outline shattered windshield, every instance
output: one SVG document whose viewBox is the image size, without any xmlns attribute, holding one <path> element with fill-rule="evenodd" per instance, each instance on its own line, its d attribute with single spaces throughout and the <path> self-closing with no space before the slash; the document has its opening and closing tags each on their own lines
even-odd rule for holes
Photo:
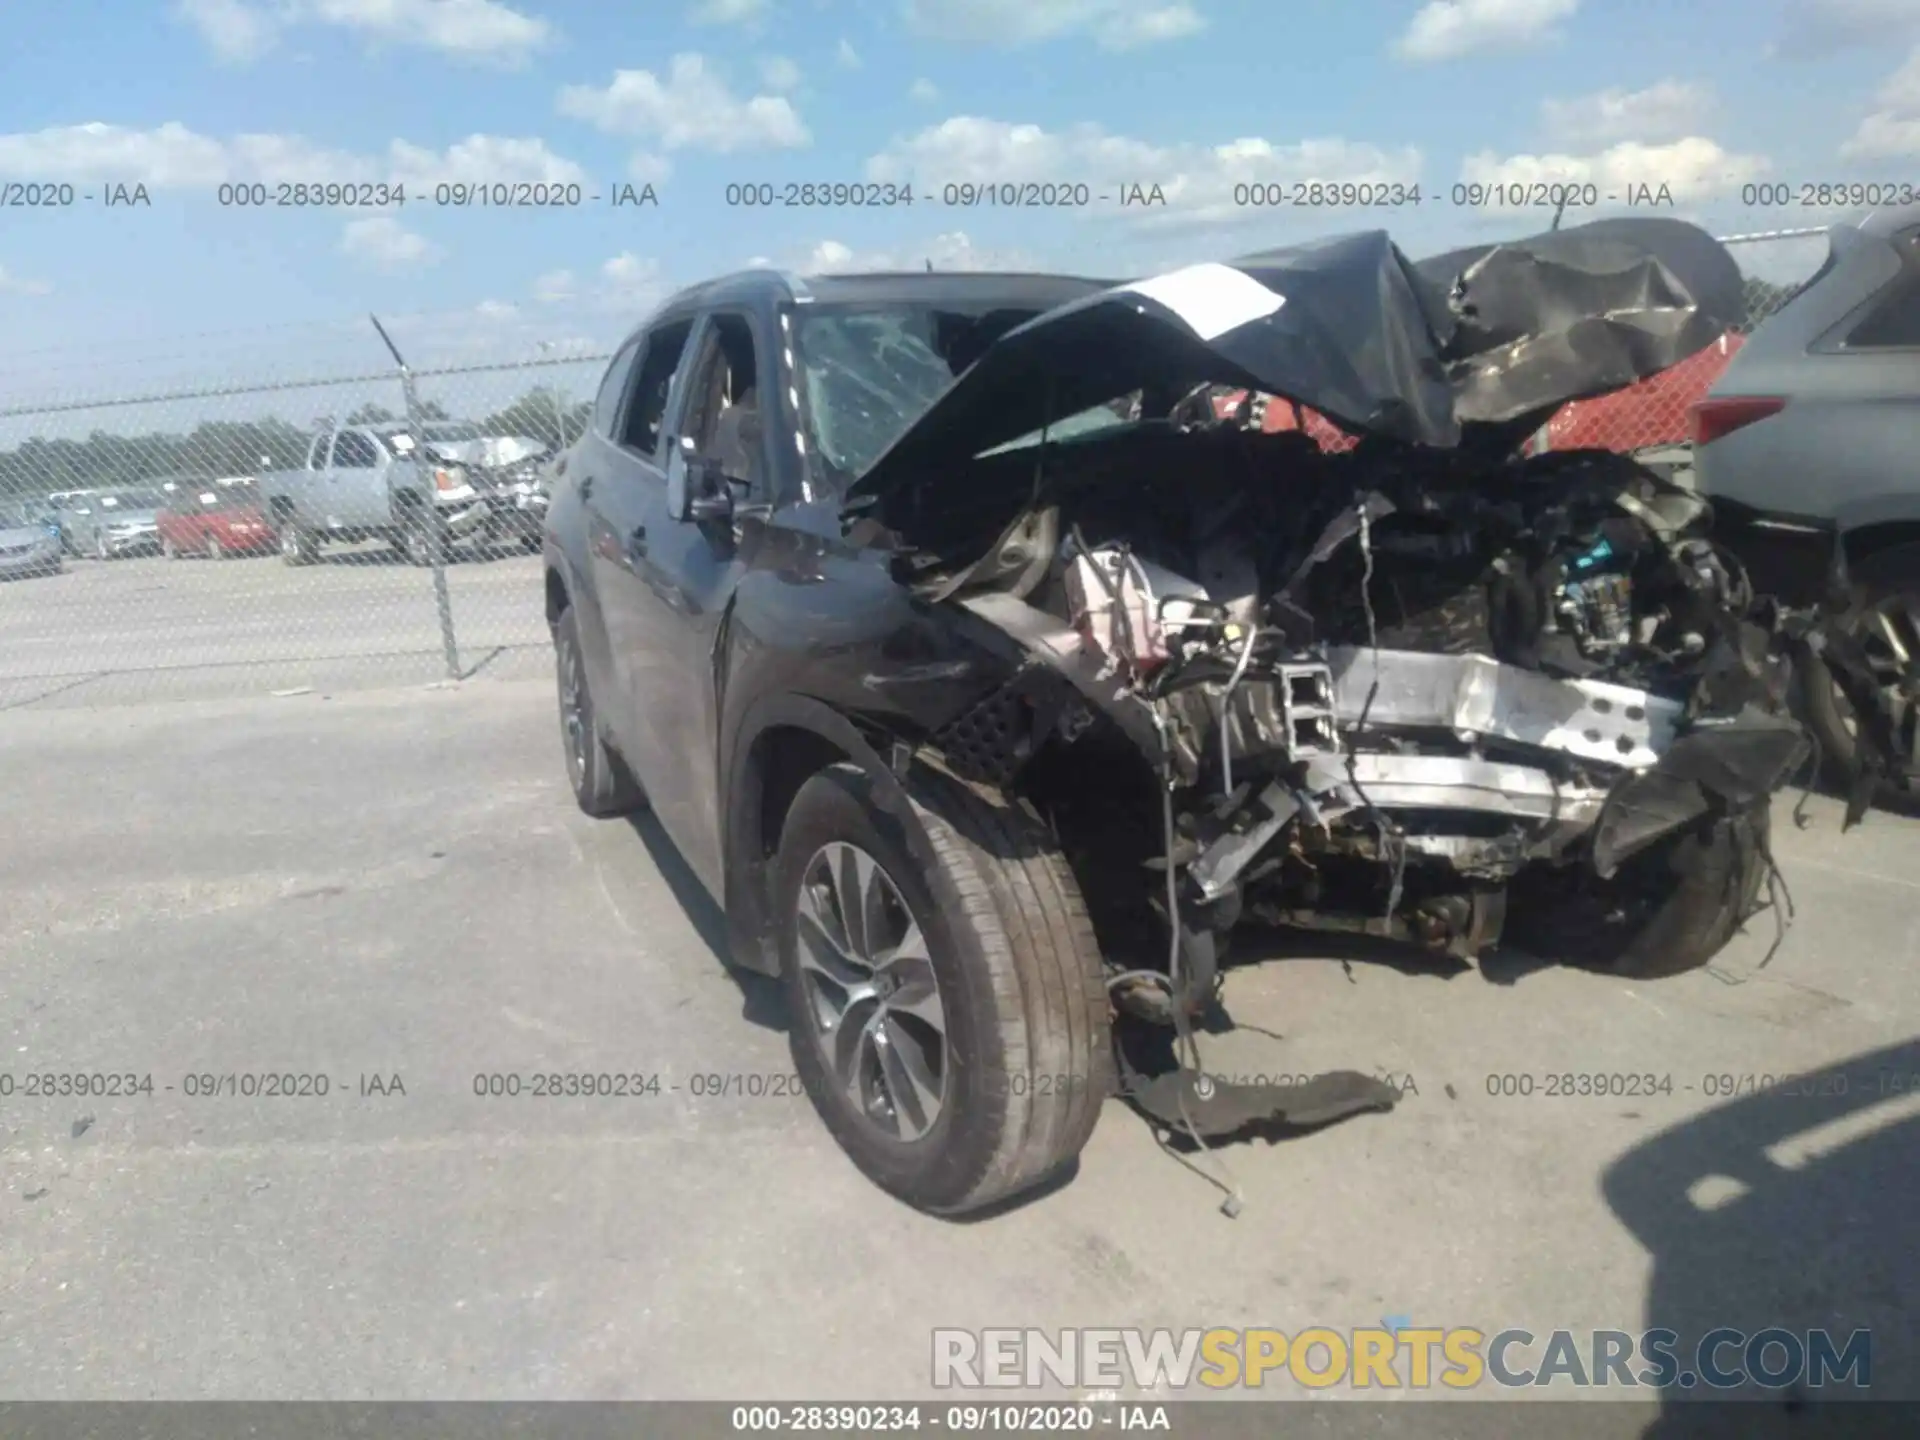
<svg viewBox="0 0 1920 1440">
<path fill-rule="evenodd" d="M 805 404 L 809 446 L 819 478 L 836 493 L 867 468 L 931 405 L 996 337 L 1039 312 L 1032 309 L 954 309 L 925 304 L 894 304 L 882 306 L 802 309 L 796 325 L 796 367 Z"/>
</svg>

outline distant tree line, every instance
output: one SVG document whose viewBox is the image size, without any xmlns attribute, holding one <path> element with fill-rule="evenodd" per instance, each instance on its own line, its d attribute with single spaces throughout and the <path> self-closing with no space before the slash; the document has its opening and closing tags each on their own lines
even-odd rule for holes
<svg viewBox="0 0 1920 1440">
<path fill-rule="evenodd" d="M 30 438 L 11 449 L 0 449 L 0 498 L 32 498 L 63 490 L 126 488 L 171 476 L 215 478 L 302 467 L 315 430 L 335 423 L 333 417 L 318 417 L 306 428 L 276 416 L 247 421 L 204 420 L 189 431 L 158 431 L 129 435 L 97 430 L 81 440 Z M 592 407 L 549 388 L 535 387 L 501 409 L 476 421 L 488 433 L 524 435 L 556 448 L 571 442 L 583 430 Z M 342 419 L 341 424 L 379 424 L 399 417 L 378 404 L 365 404 Z M 438 402 L 426 401 L 421 408 L 427 420 L 454 419 Z"/>
</svg>

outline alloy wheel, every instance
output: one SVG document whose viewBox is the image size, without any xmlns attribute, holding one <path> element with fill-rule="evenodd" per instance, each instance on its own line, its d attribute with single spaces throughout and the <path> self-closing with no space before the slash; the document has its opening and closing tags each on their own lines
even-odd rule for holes
<svg viewBox="0 0 1920 1440">
<path fill-rule="evenodd" d="M 1873 675 L 1878 701 L 1895 741 L 1920 774 L 1920 705 L 1916 705 L 1916 691 L 1920 689 L 1920 594 L 1897 592 L 1880 598 L 1859 614 L 1857 635 Z M 1848 732 L 1858 738 L 1858 719 L 1850 702 L 1835 686 L 1836 707 Z"/>
<path fill-rule="evenodd" d="M 889 1138 L 912 1142 L 935 1125 L 945 1104 L 949 1072 L 946 1019 L 941 994 L 924 934 L 894 881 L 873 857 L 855 845 L 837 841 L 823 846 L 807 864 L 796 904 L 797 955 L 810 1019 L 830 1072 L 857 1112 Z"/>
<path fill-rule="evenodd" d="M 587 700 L 579 653 L 576 647 L 570 644 L 561 644 L 557 655 L 559 700 L 563 733 L 570 775 L 576 785 L 584 782 L 587 764 Z"/>
</svg>

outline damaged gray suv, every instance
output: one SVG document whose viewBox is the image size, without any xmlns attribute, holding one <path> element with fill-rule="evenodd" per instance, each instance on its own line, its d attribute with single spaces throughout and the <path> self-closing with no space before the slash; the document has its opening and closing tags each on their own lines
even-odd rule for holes
<svg viewBox="0 0 1920 1440">
<path fill-rule="evenodd" d="M 1130 1099 L 1201 1134 L 1262 1112 L 1316 1120 L 1378 1102 L 1362 1085 L 1252 1096 L 1185 1071 L 1140 1074 L 1113 1038 L 1121 1022 L 1172 1036 L 1212 1003 L 1231 937 L 1255 922 L 1394 937 L 1470 960 L 1502 941 L 1643 978 L 1703 965 L 1760 903 L 1769 873 L 1769 801 L 1808 755 L 1801 726 L 1786 714 L 1785 622 L 1711 537 L 1706 506 L 1626 457 L 1595 451 L 1518 458 L 1524 438 L 1563 402 L 1624 387 L 1701 349 L 1742 318 L 1742 276 L 1717 241 L 1675 220 L 1606 221 L 1414 264 L 1381 233 L 1358 234 L 1127 283 L 1024 275 L 730 276 L 680 293 L 631 338 L 609 369 L 588 430 L 560 461 L 544 547 L 567 765 L 580 807 L 597 816 L 650 807 L 728 917 L 733 963 L 780 978 L 791 1004 L 794 1061 L 827 1125 L 870 1178 L 930 1212 L 972 1212 L 1044 1181 L 1079 1153 L 1120 1070 Z M 1223 390 L 1298 402 L 1358 437 L 1343 453 L 1219 415 Z"/>
</svg>

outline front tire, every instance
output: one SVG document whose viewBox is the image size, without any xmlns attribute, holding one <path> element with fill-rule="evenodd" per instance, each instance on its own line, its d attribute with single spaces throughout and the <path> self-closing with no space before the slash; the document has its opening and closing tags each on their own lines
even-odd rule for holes
<svg viewBox="0 0 1920 1440">
<path fill-rule="evenodd" d="M 1843 623 L 1858 639 L 1873 670 L 1881 703 L 1896 743 L 1904 749 L 1909 760 L 1920 760 L 1920 699 L 1906 673 L 1920 646 L 1920 586 L 1912 577 L 1920 562 L 1920 545 L 1902 545 L 1873 554 L 1851 568 L 1854 585 L 1853 608 Z M 1823 659 L 1803 644 L 1794 657 L 1802 715 L 1820 747 L 1824 767 L 1832 781 L 1844 784 L 1856 762 L 1859 741 L 1857 716 Z M 1878 799 L 1884 800 L 1912 794 L 1913 785 L 1892 777 L 1883 782 Z"/>
<path fill-rule="evenodd" d="M 555 626 L 556 678 L 562 737 L 569 779 L 580 810 L 593 818 L 607 818 L 634 813 L 645 806 L 645 793 L 623 760 L 607 744 L 592 700 L 574 610 L 564 610 Z"/>
<path fill-rule="evenodd" d="M 284 563 L 289 566 L 300 566 L 311 565 L 317 561 L 319 548 L 317 539 L 295 519 L 290 518 L 284 521 L 279 532 L 280 552 Z"/>
<path fill-rule="evenodd" d="M 1020 805 L 923 769 L 905 781 L 909 815 L 884 810 L 864 769 L 843 763 L 808 779 L 788 812 L 775 865 L 773 892 L 794 1062 L 822 1120 L 859 1169 L 883 1189 L 929 1213 L 959 1217 L 1039 1186 L 1069 1166 L 1089 1140 L 1113 1083 L 1109 1011 L 1097 943 L 1076 881 L 1044 825 Z"/>
<path fill-rule="evenodd" d="M 1509 938 L 1544 958 L 1559 958 L 1625 978 L 1644 980 L 1666 978 L 1706 966 L 1725 946 L 1757 907 L 1769 870 L 1771 802 L 1764 802 L 1748 810 L 1717 813 L 1627 859 L 1613 878 L 1604 882 L 1588 874 L 1574 894 L 1552 884 L 1524 899 L 1519 926 L 1509 925 Z"/>
</svg>

